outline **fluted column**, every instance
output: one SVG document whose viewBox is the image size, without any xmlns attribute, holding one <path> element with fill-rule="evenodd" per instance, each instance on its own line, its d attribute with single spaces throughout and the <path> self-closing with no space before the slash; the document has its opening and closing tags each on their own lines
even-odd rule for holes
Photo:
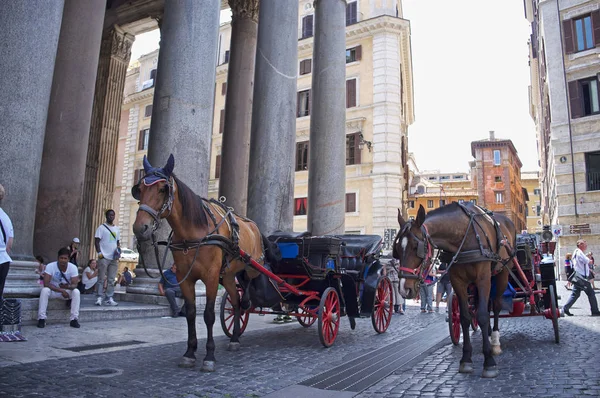
<svg viewBox="0 0 600 398">
<path fill-rule="evenodd" d="M 0 25 L 2 29 L 0 40 L 0 181 L 6 190 L 6 197 L 1 205 L 13 221 L 15 236 L 12 256 L 13 260 L 33 260 L 33 237 L 39 177 L 47 116 L 55 61 L 64 3 L 60 0 L 32 4 L 21 1 L 0 1 Z"/>
<path fill-rule="evenodd" d="M 95 230 L 105 219 L 104 213 L 107 209 L 112 208 L 119 124 L 121 115 L 121 110 L 126 73 L 131 54 L 131 47 L 134 40 L 133 36 L 126 33 L 118 27 L 114 27 L 105 33 L 102 39 L 95 89 L 88 145 L 80 228 L 81 250 L 81 258 L 87 259 L 95 251 L 93 242 Z"/>
<path fill-rule="evenodd" d="M 46 131 L 40 176 L 34 238 L 35 255 L 40 254 L 47 259 L 54 259 L 59 248 L 67 244 L 74 237 L 79 236 L 84 178 L 94 92 L 106 2 L 102 0 L 92 0 L 84 2 L 77 0 L 65 0 L 65 4 L 57 53 Z"/>
<path fill-rule="evenodd" d="M 267 235 L 277 230 L 292 231 L 293 225 L 294 160 L 296 129 L 298 26 L 298 0 L 261 0 L 260 5 L 254 93 L 251 140 L 247 216 L 256 222 L 262 232 Z"/>
<path fill-rule="evenodd" d="M 221 174 L 219 180 L 219 197 L 224 196 L 226 200 L 226 205 L 234 208 L 239 215 L 246 215 L 248 184 L 248 169 L 253 98 L 253 92 L 256 48 L 257 42 L 258 0 L 229 0 L 229 4 L 232 10 L 232 27 L 230 53 L 228 68 L 227 91 L 222 148 Z"/>
<path fill-rule="evenodd" d="M 346 69 L 345 46 L 345 18 L 346 0 L 315 0 L 315 32 L 313 54 L 312 101 L 310 125 L 308 203 L 308 230 L 314 235 L 339 234 L 344 233 L 345 225 L 345 187 L 346 137 L 345 132 L 346 92 L 345 73 Z"/>
</svg>

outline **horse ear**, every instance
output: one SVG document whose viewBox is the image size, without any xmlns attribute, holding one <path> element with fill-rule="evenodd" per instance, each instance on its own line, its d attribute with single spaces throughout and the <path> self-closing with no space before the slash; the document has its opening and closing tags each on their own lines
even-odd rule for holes
<svg viewBox="0 0 600 398">
<path fill-rule="evenodd" d="M 400 228 L 402 228 L 406 222 L 405 221 L 402 216 L 401 210 L 399 208 L 398 210 L 398 214 L 397 218 L 400 226 Z"/>
<path fill-rule="evenodd" d="M 416 225 L 416 226 L 420 227 L 423 223 L 425 221 L 425 217 L 426 215 L 424 207 L 421 205 L 420 204 L 417 216 L 415 221 Z"/>
<path fill-rule="evenodd" d="M 146 155 L 144 155 L 143 160 L 143 164 L 144 170 L 147 175 L 152 168 L 152 167 L 148 160 Z"/>
<path fill-rule="evenodd" d="M 163 170 L 167 176 L 170 176 L 173 171 L 174 167 L 174 158 L 173 154 L 170 154 L 167 163 L 164 167 Z"/>
</svg>

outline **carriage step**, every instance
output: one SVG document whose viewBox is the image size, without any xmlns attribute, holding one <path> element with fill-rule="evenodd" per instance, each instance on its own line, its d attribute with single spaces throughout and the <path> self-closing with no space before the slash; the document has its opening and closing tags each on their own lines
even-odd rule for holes
<svg viewBox="0 0 600 398">
<path fill-rule="evenodd" d="M 446 323 L 432 325 L 410 336 L 355 359 L 345 364 L 330 370 L 299 383 L 300 385 L 324 390 L 349 391 L 357 393 L 363 391 L 399 369 L 421 359 L 435 349 L 448 338 L 448 331 Z"/>
</svg>

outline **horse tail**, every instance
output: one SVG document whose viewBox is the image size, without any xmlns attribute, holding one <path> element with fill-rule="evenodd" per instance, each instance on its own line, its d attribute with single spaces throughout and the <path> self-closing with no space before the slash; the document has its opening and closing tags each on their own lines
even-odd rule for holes
<svg viewBox="0 0 600 398">
<path fill-rule="evenodd" d="M 264 252 L 266 261 L 271 264 L 275 264 L 282 260 L 282 255 L 278 245 L 270 240 L 263 234 L 261 234 L 262 238 Z"/>
</svg>

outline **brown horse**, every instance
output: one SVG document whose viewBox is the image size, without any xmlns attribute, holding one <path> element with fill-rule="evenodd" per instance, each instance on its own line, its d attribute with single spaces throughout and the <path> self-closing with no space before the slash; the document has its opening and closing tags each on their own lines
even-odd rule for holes
<svg viewBox="0 0 600 398">
<path fill-rule="evenodd" d="M 401 281 L 399 286 L 401 295 L 406 298 L 413 298 L 416 294 L 417 284 L 425 278 L 431 266 L 434 247 L 451 259 L 449 273 L 452 286 L 459 301 L 461 327 L 463 334 L 463 354 L 458 372 L 465 373 L 473 373 L 472 358 L 472 349 L 469 333 L 471 317 L 468 307 L 468 286 L 474 283 L 477 289 L 477 320 L 482 331 L 483 343 L 484 365 L 483 377 L 495 377 L 499 374 L 493 356 L 501 353 L 498 328 L 499 314 L 502 308 L 502 295 L 508 284 L 508 268 L 513 266 L 509 261 L 512 255 L 503 244 L 508 243 L 515 248 L 516 231 L 513 222 L 504 215 L 490 213 L 470 203 L 465 205 L 454 202 L 425 214 L 424 207 L 420 206 L 416 219 L 412 221 L 404 221 L 399 210 L 398 217 L 400 230 L 394 242 L 393 253 L 394 257 L 400 260 Z M 487 333 L 490 323 L 489 303 L 492 275 L 496 282 L 496 295 L 493 302 L 494 324 L 491 344 Z"/>
<path fill-rule="evenodd" d="M 228 349 L 234 351 L 239 349 L 240 323 L 241 312 L 239 295 L 236 289 L 236 275 L 250 280 L 258 275 L 257 271 L 247 266 L 239 257 L 239 247 L 262 265 L 264 260 L 261 234 L 255 223 L 247 219 L 235 215 L 219 203 L 201 198 L 173 174 L 174 159 L 172 154 L 163 168 L 153 168 L 144 156 L 144 164 L 145 175 L 132 190 L 132 194 L 140 203 L 133 229 L 135 235 L 139 242 L 147 241 L 152 238 L 155 245 L 154 232 L 158 227 L 161 219 L 165 218 L 172 229 L 172 236 L 169 244 L 177 269 L 177 276 L 185 302 L 188 331 L 187 350 L 178 366 L 185 367 L 193 367 L 196 361 L 195 353 L 197 349 L 195 289 L 196 280 L 201 280 L 206 286 L 206 307 L 204 313 L 204 320 L 207 330 L 206 356 L 203 361 L 202 371 L 215 371 L 215 364 L 213 330 L 215 319 L 215 304 L 219 282 L 223 285 L 229 294 L 234 310 L 234 329 Z"/>
</svg>

